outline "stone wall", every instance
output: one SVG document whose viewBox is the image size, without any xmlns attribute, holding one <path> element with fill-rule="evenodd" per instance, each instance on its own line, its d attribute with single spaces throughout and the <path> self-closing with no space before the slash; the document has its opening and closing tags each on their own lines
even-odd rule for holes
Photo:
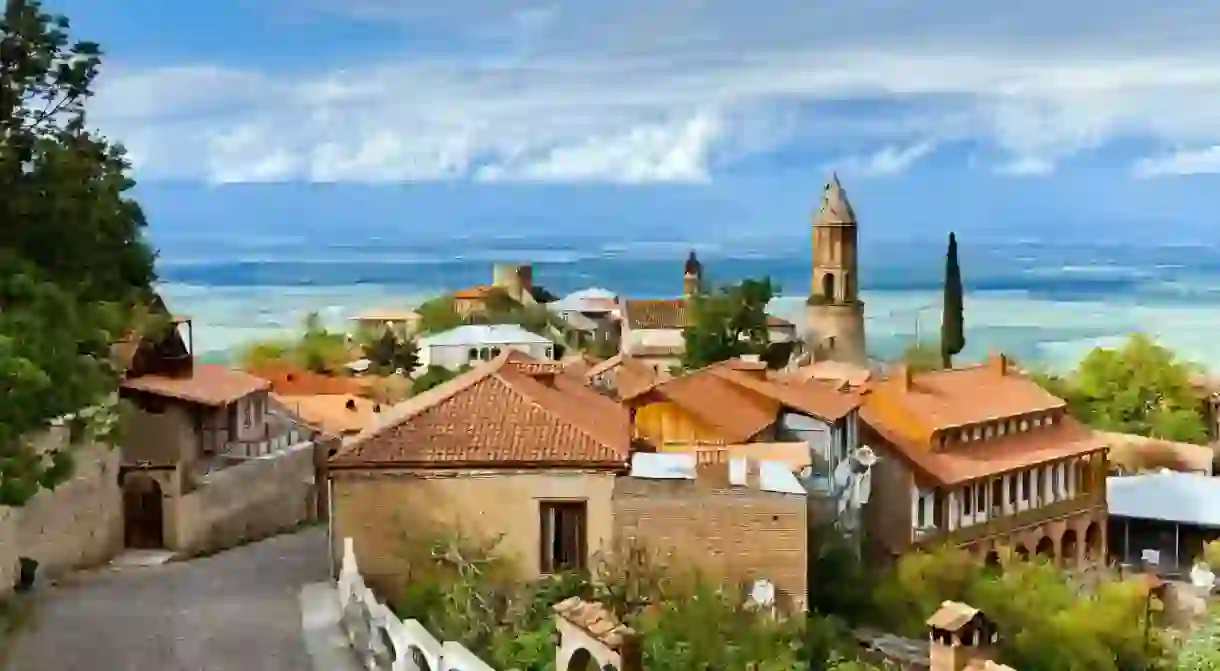
<svg viewBox="0 0 1220 671">
<path fill-rule="evenodd" d="M 244 462 L 200 477 L 195 490 L 176 498 L 166 497 L 166 515 L 173 520 L 166 542 L 172 549 L 185 554 L 217 551 L 286 531 L 317 519 L 314 442 L 304 442 L 276 454 Z"/>
<path fill-rule="evenodd" d="M 747 487 L 714 488 L 684 480 L 648 480 L 640 478 L 618 478 L 613 495 L 615 539 L 621 542 L 638 542 L 647 551 L 661 555 L 661 566 L 688 566 L 698 571 L 704 578 L 727 586 L 746 585 L 759 578 L 772 581 L 786 606 L 801 609 L 807 599 L 806 578 L 807 570 L 808 510 L 805 496 L 764 491 Z"/>
<path fill-rule="evenodd" d="M 54 490 L 42 490 L 21 508 L 0 507 L 0 598 L 7 595 L 15 583 L 18 557 L 28 557 L 40 562 L 39 575 L 55 575 L 69 570 L 94 566 L 107 562 L 123 549 L 123 503 L 118 481 L 120 452 L 107 445 L 93 444 L 75 448 L 75 470 L 72 478 Z M 66 445 L 69 433 L 67 427 L 54 427 L 37 440 L 36 447 L 43 450 L 58 449 Z"/>
</svg>

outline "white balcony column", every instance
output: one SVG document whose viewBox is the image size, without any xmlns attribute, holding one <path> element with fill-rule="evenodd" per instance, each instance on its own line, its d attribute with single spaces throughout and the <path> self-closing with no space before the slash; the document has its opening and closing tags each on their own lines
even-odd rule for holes
<svg viewBox="0 0 1220 671">
<path fill-rule="evenodd" d="M 1043 488 L 1044 494 L 1043 501 L 1043 505 L 1050 505 L 1056 500 L 1055 497 L 1053 478 L 1053 465 L 1046 465 L 1041 468 L 1043 475 Z"/>
<path fill-rule="evenodd" d="M 1069 499 L 1075 499 L 1077 491 L 1078 460 L 1074 459 L 1065 463 L 1065 469 L 1066 487 Z"/>
<path fill-rule="evenodd" d="M 1003 498 L 1001 503 L 1004 516 L 1012 515 L 1014 511 L 1012 489 L 1015 485 L 1011 474 L 1006 474 L 1001 476 L 1002 482 L 1002 490 Z"/>
<path fill-rule="evenodd" d="M 1014 480 L 1014 484 L 1016 488 L 1016 507 L 1017 511 L 1025 511 L 1028 507 L 1028 493 L 1025 486 L 1025 480 L 1027 471 L 1023 471 L 1017 473 L 1012 476 Z"/>
<path fill-rule="evenodd" d="M 956 531 L 960 526 L 959 514 L 960 506 L 959 500 L 960 495 L 959 491 L 955 490 L 950 490 L 946 492 L 947 508 L 948 531 Z"/>
</svg>

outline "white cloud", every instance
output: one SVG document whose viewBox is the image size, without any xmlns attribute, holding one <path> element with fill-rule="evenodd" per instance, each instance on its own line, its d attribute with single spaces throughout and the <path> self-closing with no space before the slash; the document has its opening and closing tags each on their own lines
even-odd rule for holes
<svg viewBox="0 0 1220 671">
<path fill-rule="evenodd" d="M 905 147 L 893 145 L 887 146 L 868 156 L 854 156 L 843 159 L 830 166 L 848 175 L 865 177 L 894 175 L 905 172 L 918 162 L 932 153 L 936 146 L 934 142 L 922 141 Z"/>
<path fill-rule="evenodd" d="M 1146 178 L 1182 175 L 1220 174 L 1220 144 L 1205 148 L 1190 150 L 1182 150 L 1167 154 L 1140 159 L 1134 166 L 1134 174 L 1139 177 Z"/>
<path fill-rule="evenodd" d="M 194 64 L 107 72 L 93 119 L 131 147 L 144 176 L 239 180 L 400 181 L 465 178 L 511 180 L 700 181 L 745 156 L 798 140 L 818 158 L 845 153 L 872 175 L 901 172 L 938 146 L 977 143 L 1006 157 L 996 169 L 1009 174 L 1040 174 L 1072 156 L 1126 137 L 1177 147 L 1220 145 L 1220 46 L 1211 33 L 1220 22 L 1220 5 L 1172 0 L 1153 4 L 1137 0 L 1028 1 L 1006 8 L 957 0 L 932 3 L 886 0 L 833 3 L 775 0 L 763 10 L 737 0 L 677 0 L 662 7 L 640 0 L 534 3 L 521 1 L 420 3 L 397 0 L 309 0 L 339 20 L 400 23 L 413 33 L 448 39 L 454 50 L 391 54 L 309 72 L 261 67 L 254 56 L 243 69 Z"/>
</svg>

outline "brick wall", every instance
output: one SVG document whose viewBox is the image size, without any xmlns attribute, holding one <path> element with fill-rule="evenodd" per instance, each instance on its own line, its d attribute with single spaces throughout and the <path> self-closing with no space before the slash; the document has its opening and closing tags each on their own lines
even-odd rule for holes
<svg viewBox="0 0 1220 671">
<path fill-rule="evenodd" d="M 690 566 L 706 578 L 727 585 L 746 585 L 762 577 L 774 583 L 782 599 L 802 608 L 806 599 L 808 508 L 805 496 L 763 491 L 748 487 L 716 486 L 690 480 L 653 480 L 625 477 L 616 480 L 613 498 L 614 531 L 617 541 L 639 541 L 648 551 L 661 555 L 661 565 L 672 570 Z"/>
<path fill-rule="evenodd" d="M 20 508 L 0 507 L 0 599 L 8 594 L 14 585 L 18 557 L 29 557 L 40 562 L 39 575 L 55 575 L 71 569 L 90 567 L 107 562 L 123 549 L 122 495 L 118 483 L 120 452 L 110 446 L 94 444 L 77 447 L 73 478 L 53 490 L 43 490 Z M 48 430 L 37 442 L 39 449 L 55 449 L 67 443 L 68 429 L 61 427 Z"/>
</svg>

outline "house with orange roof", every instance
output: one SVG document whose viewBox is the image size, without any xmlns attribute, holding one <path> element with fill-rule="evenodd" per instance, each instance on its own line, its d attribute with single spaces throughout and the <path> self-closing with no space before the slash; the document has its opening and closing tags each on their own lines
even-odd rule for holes
<svg viewBox="0 0 1220 671">
<path fill-rule="evenodd" d="M 325 436 L 346 439 L 353 437 L 370 427 L 380 418 L 383 406 L 377 401 L 360 396 L 344 394 L 282 395 L 272 394 L 272 400 L 307 427 Z"/>
<path fill-rule="evenodd" d="M 983 365 L 917 374 L 900 365 L 886 379 L 872 382 L 861 411 L 862 438 L 880 457 L 872 476 L 872 497 L 864 512 L 870 538 L 889 557 L 916 548 L 948 543 L 969 549 L 988 562 L 998 561 L 1001 548 L 1008 547 L 1021 557 L 1034 552 L 1074 565 L 1106 560 L 1106 507 L 1107 441 L 1068 415 L 1066 404 L 1020 372 L 1002 355 L 994 355 Z"/>
<path fill-rule="evenodd" d="M 592 387 L 617 398 L 633 396 L 657 382 L 659 377 L 653 366 L 637 360 L 633 357 L 620 353 L 591 367 L 585 374 L 585 378 Z"/>
<path fill-rule="evenodd" d="M 657 374 L 665 375 L 680 364 L 685 346 L 683 330 L 690 325 L 688 302 L 702 289 L 703 267 L 693 250 L 685 262 L 683 269 L 683 296 L 676 298 L 654 299 L 633 299 L 622 301 L 622 322 L 620 340 L 620 352 L 652 367 Z M 790 321 L 768 314 L 767 321 L 771 342 L 796 342 L 798 338 L 795 325 Z"/>
<path fill-rule="evenodd" d="M 588 387 L 580 378 L 563 373 L 559 362 L 534 360 L 519 352 L 507 351 L 450 381 L 382 411 L 381 420 L 352 439 L 329 461 L 329 478 L 333 539 L 352 537 L 365 574 L 387 586 L 407 573 L 402 547 L 413 530 L 440 527 L 455 529 L 470 537 L 502 537 L 496 552 L 512 560 L 525 577 L 590 567 L 595 553 L 607 546 L 612 534 L 612 495 L 616 476 L 628 470 L 632 444 L 629 412 L 618 403 Z"/>
<path fill-rule="evenodd" d="M 420 328 L 421 318 L 420 313 L 406 309 L 375 309 L 359 313 L 351 318 L 355 328 L 373 331 L 389 330 L 410 337 L 416 334 Z"/>
<path fill-rule="evenodd" d="M 453 310 L 464 317 L 486 313 L 488 304 L 499 296 L 523 306 L 532 306 L 538 304 L 535 294 L 537 288 L 534 286 L 532 265 L 524 264 L 497 263 L 493 266 L 491 283 L 486 285 L 478 285 L 458 290 L 452 294 Z"/>
<path fill-rule="evenodd" d="M 768 445 L 790 443 L 809 453 L 809 463 L 803 474 L 812 490 L 829 494 L 832 471 L 858 446 L 858 410 L 862 400 L 858 394 L 818 380 L 794 382 L 769 376 L 764 364 L 755 359 L 740 359 L 723 362 L 619 395 L 631 412 L 633 431 L 637 440 L 653 445 L 658 451 L 699 451 L 699 446 L 736 446 L 734 454 L 746 455 L 750 444 Z"/>
<path fill-rule="evenodd" d="M 192 351 L 191 319 L 171 318 L 163 335 L 137 339 L 130 349 L 118 395 L 133 408 L 125 420 L 122 436 L 120 481 L 124 491 L 128 546 L 172 549 L 188 535 L 186 520 L 176 518 L 178 498 L 191 492 L 200 476 L 237 463 L 275 454 L 309 442 L 292 423 L 275 415 L 269 408 L 270 381 L 226 366 L 195 363 Z"/>
</svg>

